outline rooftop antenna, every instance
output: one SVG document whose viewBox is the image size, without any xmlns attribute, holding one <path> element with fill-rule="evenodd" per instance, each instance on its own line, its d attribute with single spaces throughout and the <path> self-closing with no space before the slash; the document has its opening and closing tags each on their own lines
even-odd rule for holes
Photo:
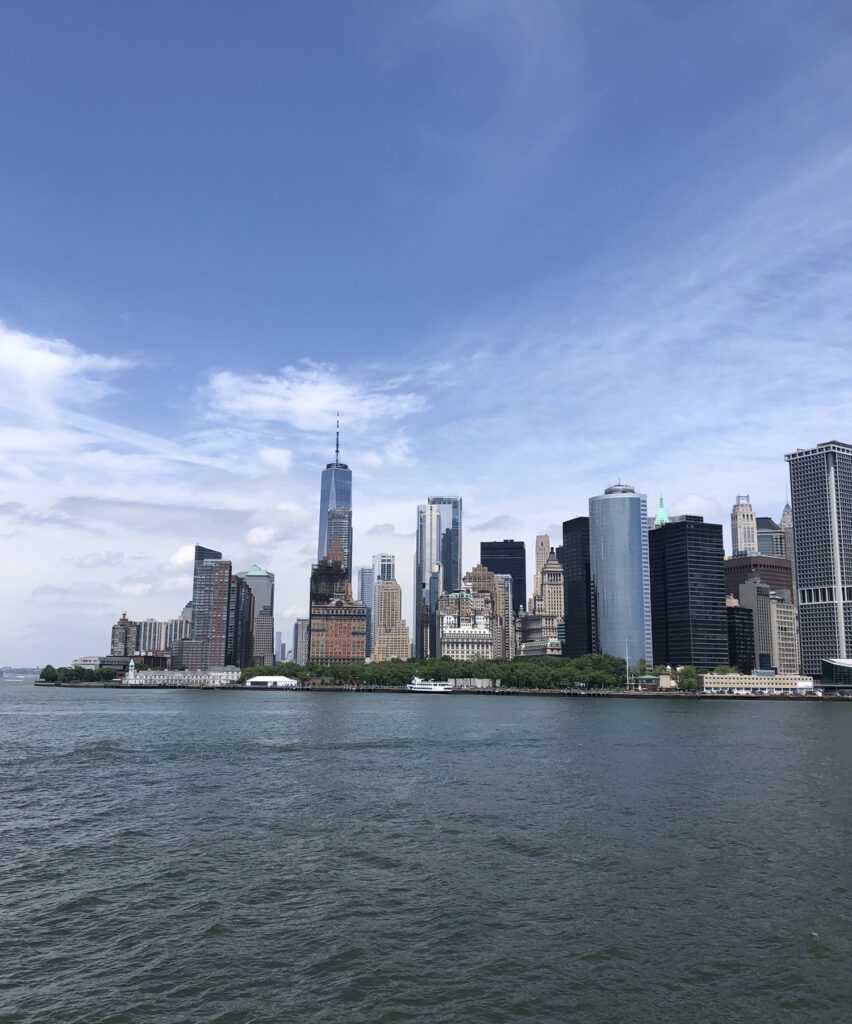
<svg viewBox="0 0 852 1024">
<path fill-rule="evenodd" d="M 336 439 L 335 458 L 335 462 L 339 465 L 339 410 L 336 414 Z"/>
</svg>

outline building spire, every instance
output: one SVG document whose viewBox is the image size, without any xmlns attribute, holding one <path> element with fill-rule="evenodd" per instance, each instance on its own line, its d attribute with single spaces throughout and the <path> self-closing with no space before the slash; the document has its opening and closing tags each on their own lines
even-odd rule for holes
<svg viewBox="0 0 852 1024">
<path fill-rule="evenodd" d="M 669 518 L 664 507 L 664 501 L 662 493 L 660 495 L 658 510 L 654 522 L 655 528 L 665 525 L 669 523 Z"/>
<path fill-rule="evenodd" d="M 339 465 L 339 410 L 336 415 L 336 436 L 335 459 L 335 463 Z"/>
</svg>

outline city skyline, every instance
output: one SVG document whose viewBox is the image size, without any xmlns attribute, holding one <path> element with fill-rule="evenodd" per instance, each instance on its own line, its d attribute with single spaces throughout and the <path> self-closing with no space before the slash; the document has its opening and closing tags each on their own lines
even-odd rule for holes
<svg viewBox="0 0 852 1024">
<path fill-rule="evenodd" d="M 344 425 L 343 459 L 357 473 L 353 571 L 379 552 L 394 554 L 408 627 L 412 627 L 413 506 L 428 493 L 464 496 L 463 551 L 476 552 L 482 540 L 560 538 L 562 521 L 587 514 L 587 498 L 622 477 L 654 499 L 664 492 L 668 511 L 726 524 L 735 495 L 750 494 L 756 515 L 778 521 L 789 495 L 784 454 L 845 433 L 836 421 L 852 379 L 849 327 L 852 137 L 852 12 L 843 3 L 723 10 L 716 5 L 595 7 L 501 3 L 345 8 L 332 25 L 320 10 L 265 7 L 237 32 L 238 12 L 212 2 L 201 22 L 187 11 L 92 5 L 88 21 L 13 4 L 0 41 L 0 85 L 15 101 L 3 124 L 11 159 L 0 168 L 0 212 L 10 244 L 0 254 L 0 541 L 9 585 L 0 596 L 0 661 L 25 665 L 95 652 L 122 609 L 140 619 L 177 617 L 191 583 L 191 547 L 198 538 L 226 552 L 235 566 L 262 565 L 275 574 L 278 628 L 306 614 L 306 582 L 317 553 L 317 475 L 330 459 L 336 413 Z"/>
</svg>

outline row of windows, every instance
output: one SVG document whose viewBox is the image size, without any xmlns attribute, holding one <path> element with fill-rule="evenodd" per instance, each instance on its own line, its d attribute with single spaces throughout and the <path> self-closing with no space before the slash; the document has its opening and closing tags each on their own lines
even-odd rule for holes
<svg viewBox="0 0 852 1024">
<path fill-rule="evenodd" d="M 828 603 L 835 601 L 835 587 L 819 587 L 817 588 L 804 588 L 799 590 L 799 598 L 800 604 Z M 852 586 L 845 586 L 840 588 L 843 601 L 852 601 Z"/>
</svg>

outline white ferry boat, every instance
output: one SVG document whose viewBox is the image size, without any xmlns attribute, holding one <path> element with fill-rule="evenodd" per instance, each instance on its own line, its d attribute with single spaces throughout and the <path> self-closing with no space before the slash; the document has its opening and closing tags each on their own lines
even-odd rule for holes
<svg viewBox="0 0 852 1024">
<path fill-rule="evenodd" d="M 445 693 L 452 692 L 455 684 L 453 682 L 445 681 L 426 680 L 415 676 L 407 686 L 408 692 L 429 693 Z"/>
</svg>

